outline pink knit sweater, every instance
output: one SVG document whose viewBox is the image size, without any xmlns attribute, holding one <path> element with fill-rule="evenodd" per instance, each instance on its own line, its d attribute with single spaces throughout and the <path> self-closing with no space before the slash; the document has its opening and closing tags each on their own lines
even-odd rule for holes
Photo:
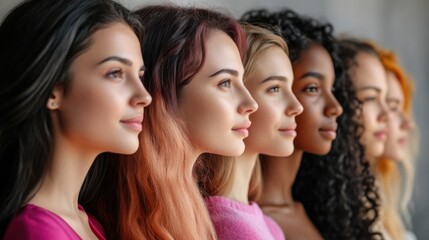
<svg viewBox="0 0 429 240">
<path fill-rule="evenodd" d="M 216 230 L 217 234 L 219 240 L 236 240 L 240 239 L 247 240 L 284 240 L 285 238 L 281 228 L 269 217 L 264 215 L 258 204 L 252 201 L 250 205 L 242 203 L 220 196 L 214 196 L 205 199 L 210 216 Z"/>
</svg>

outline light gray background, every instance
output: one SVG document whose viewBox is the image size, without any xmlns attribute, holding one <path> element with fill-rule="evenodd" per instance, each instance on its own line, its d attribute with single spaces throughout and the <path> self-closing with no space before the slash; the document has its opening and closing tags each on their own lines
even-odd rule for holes
<svg viewBox="0 0 429 240">
<path fill-rule="evenodd" d="M 176 3 L 187 5 L 195 5 L 207 7 L 213 7 L 228 11 L 238 17 L 247 10 L 257 8 L 266 8 L 273 10 L 289 7 L 300 13 L 329 21 L 334 25 L 337 33 L 349 33 L 355 36 L 373 39 L 385 47 L 397 52 L 405 67 L 415 80 L 416 87 L 414 111 L 420 130 L 421 141 L 420 146 L 420 157 L 417 164 L 416 185 L 414 193 L 414 208 L 412 215 L 414 230 L 419 239 L 423 240 L 429 237 L 429 173 L 429 162 L 426 158 L 429 154 L 429 149 L 426 144 L 429 139 L 429 128 L 425 126 L 429 121 L 429 111 L 428 107 L 429 99 L 429 69 L 428 62 L 429 49 L 427 45 L 429 41 L 429 29 L 427 25 L 429 18 L 427 11 L 429 10 L 429 1 L 425 0 L 216 0 L 212 1 L 204 0 L 175 0 Z M 21 1 L 17 0 L 0 0 L 0 19 L 4 17 L 9 9 Z M 131 0 L 118 0 L 130 8 L 151 3 L 157 3 L 165 1 Z"/>
</svg>

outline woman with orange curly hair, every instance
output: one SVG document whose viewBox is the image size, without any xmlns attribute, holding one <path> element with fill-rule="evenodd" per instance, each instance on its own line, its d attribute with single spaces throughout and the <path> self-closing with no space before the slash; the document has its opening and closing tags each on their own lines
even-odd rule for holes
<svg viewBox="0 0 429 240">
<path fill-rule="evenodd" d="M 412 96 L 412 83 L 410 79 L 401 67 L 394 53 L 383 49 L 374 45 L 386 70 L 387 74 L 388 91 L 386 100 L 390 114 L 390 120 L 388 123 L 388 134 L 383 155 L 378 160 L 376 166 L 376 176 L 379 183 L 381 200 L 380 217 L 382 225 L 386 231 L 384 234 L 387 239 L 401 240 L 405 238 L 406 233 L 405 224 L 401 217 L 407 217 L 407 208 L 410 198 L 413 184 L 414 170 L 414 166 L 413 157 L 409 156 L 408 152 L 410 132 L 414 124 L 412 118 L 411 108 Z M 402 165 L 404 170 L 404 176 L 401 176 L 399 165 Z M 403 182 L 405 187 L 401 190 L 401 182 Z"/>
</svg>

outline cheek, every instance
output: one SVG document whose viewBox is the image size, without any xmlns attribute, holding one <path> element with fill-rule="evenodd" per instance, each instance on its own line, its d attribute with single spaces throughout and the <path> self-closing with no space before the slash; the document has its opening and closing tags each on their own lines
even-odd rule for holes
<svg viewBox="0 0 429 240">
<path fill-rule="evenodd" d="M 390 118 L 387 124 L 388 130 L 388 140 L 397 136 L 400 129 L 400 121 L 397 117 L 393 117 L 391 118 Z"/>
<path fill-rule="evenodd" d="M 364 105 L 362 109 L 362 121 L 361 121 L 366 133 L 367 133 L 371 132 L 377 123 L 377 116 L 373 107 L 369 105 Z"/>
<path fill-rule="evenodd" d="M 119 104 L 119 96 L 109 93 L 108 89 L 86 88 L 78 89 L 69 95 L 66 101 L 66 108 L 64 112 L 65 119 L 64 120 L 65 124 L 70 128 L 69 131 L 75 132 L 79 132 L 83 135 L 87 134 L 88 137 L 95 136 L 105 135 L 114 130 L 115 123 L 118 123 L 121 118 L 121 108 Z"/>
<path fill-rule="evenodd" d="M 251 114 L 249 118 L 252 123 L 250 128 L 248 129 L 252 132 L 250 133 L 255 132 L 262 133 L 269 130 L 279 124 L 281 112 L 282 111 L 278 105 L 266 101 L 256 100 L 259 106 L 257 111 Z"/>
<path fill-rule="evenodd" d="M 300 115 L 296 116 L 297 130 L 298 137 L 304 137 L 308 134 L 317 130 L 318 128 L 317 118 L 321 115 L 321 109 L 319 112 L 318 107 L 318 105 L 314 105 L 306 104 L 305 102 L 300 104 L 303 104 L 304 110 Z"/>
<path fill-rule="evenodd" d="M 182 96 L 183 98 L 180 107 L 185 121 L 192 139 L 206 142 L 216 140 L 223 137 L 226 133 L 226 131 L 231 131 L 234 123 L 233 117 L 235 110 L 232 101 L 207 90 L 206 92 L 199 92 L 202 94 L 194 94 L 190 96 Z"/>
</svg>

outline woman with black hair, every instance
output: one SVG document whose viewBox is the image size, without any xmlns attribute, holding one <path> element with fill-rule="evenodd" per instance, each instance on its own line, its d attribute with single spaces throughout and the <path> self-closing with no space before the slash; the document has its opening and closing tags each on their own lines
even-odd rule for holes
<svg viewBox="0 0 429 240">
<path fill-rule="evenodd" d="M 386 183 L 384 171 L 393 173 L 394 169 L 383 170 L 382 162 L 381 158 L 385 150 L 389 127 L 391 123 L 393 113 L 389 111 L 388 104 L 392 96 L 388 94 L 389 86 L 389 78 L 382 59 L 379 53 L 373 44 L 357 39 L 349 38 L 340 40 L 340 56 L 343 60 L 347 70 L 347 73 L 357 91 L 356 95 L 362 103 L 362 110 L 358 118 L 363 127 L 361 138 L 359 140 L 365 149 L 365 158 L 370 164 L 370 168 L 376 179 L 376 184 L 379 186 L 381 199 L 380 214 L 380 221 L 377 222 L 376 227 L 382 234 L 384 239 L 392 239 L 392 237 L 399 239 L 403 239 L 400 226 L 393 228 L 396 233 L 392 235 L 392 231 L 391 223 L 397 223 L 398 220 L 396 215 L 390 215 L 389 221 L 386 221 L 386 215 L 391 213 L 388 205 L 389 201 L 394 201 L 394 199 L 386 199 Z"/>
<path fill-rule="evenodd" d="M 0 26 L 0 66 L 2 74 L 0 81 L 0 201 L 0 236 L 4 239 L 105 239 L 104 232 L 100 224 L 85 212 L 78 202 L 78 197 L 86 176 L 97 155 L 104 152 L 131 154 L 137 150 L 139 143 L 138 135 L 142 128 L 143 110 L 152 101 L 140 79 L 143 74 L 143 64 L 139 40 L 142 31 L 139 22 L 122 6 L 109 0 L 61 0 L 53 1 L 29 0 L 22 3 L 12 10 Z M 94 190 L 98 186 L 90 184 L 83 187 Z"/>
<path fill-rule="evenodd" d="M 337 50 L 337 41 L 333 36 L 333 27 L 313 19 L 301 16 L 291 10 L 285 10 L 275 13 L 270 13 L 264 10 L 256 10 L 245 13 L 241 20 L 254 24 L 268 25 L 278 29 L 288 44 L 295 78 L 293 89 L 304 108 L 304 113 L 297 117 L 297 137 L 295 141 L 295 153 L 290 157 L 278 159 L 266 155 L 261 159 L 263 183 L 261 189 L 259 202 L 265 212 L 276 220 L 282 227 L 287 239 L 371 239 L 378 234 L 373 232 L 371 227 L 377 218 L 378 206 L 378 197 L 374 184 L 374 178 L 370 173 L 368 164 L 363 156 L 363 150 L 359 142 L 360 124 L 354 120 L 360 106 L 350 81 L 345 75 L 341 60 L 339 60 Z M 320 106 L 325 98 L 330 100 L 324 106 Z M 337 100 L 342 105 L 334 107 Z M 327 97 L 332 93 L 335 98 Z"/>
</svg>

